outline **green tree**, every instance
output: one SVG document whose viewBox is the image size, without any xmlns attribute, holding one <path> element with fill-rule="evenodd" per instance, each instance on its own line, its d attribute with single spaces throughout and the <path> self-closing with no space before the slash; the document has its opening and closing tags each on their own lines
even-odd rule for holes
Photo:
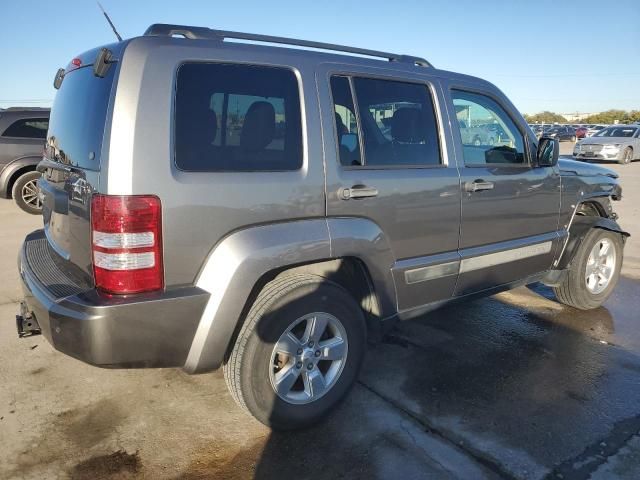
<svg viewBox="0 0 640 480">
<path fill-rule="evenodd" d="M 614 124 L 616 121 L 620 123 L 630 123 L 640 121 L 640 111 L 636 110 L 628 111 L 611 109 L 585 118 L 582 122 L 585 123 Z"/>
<path fill-rule="evenodd" d="M 529 123 L 568 123 L 566 118 L 556 113 L 548 111 L 544 111 L 533 115 L 524 115 L 525 120 Z"/>
</svg>

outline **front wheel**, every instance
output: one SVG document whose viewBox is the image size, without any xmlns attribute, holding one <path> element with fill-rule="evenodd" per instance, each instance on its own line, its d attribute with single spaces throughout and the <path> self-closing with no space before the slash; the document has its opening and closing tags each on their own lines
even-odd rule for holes
<svg viewBox="0 0 640 480">
<path fill-rule="evenodd" d="M 262 423 L 276 429 L 292 429 L 306 427 L 318 421 L 332 409 L 346 394 L 355 381 L 363 358 L 366 344 L 366 324 L 362 310 L 349 293 L 340 286 L 317 276 L 296 274 L 277 278 L 264 287 L 249 312 L 224 370 L 227 385 L 237 403 Z"/>
<path fill-rule="evenodd" d="M 568 268 L 568 273 L 562 283 L 558 286 L 553 288 L 556 298 L 562 303 L 583 310 L 593 309 L 602 305 L 610 295 L 618 281 L 623 257 L 623 243 L 622 236 L 618 233 L 596 228 L 592 228 L 584 238 Z"/>
<path fill-rule="evenodd" d="M 19 208 L 28 213 L 35 215 L 41 214 L 42 210 L 42 205 L 37 184 L 38 179 L 42 176 L 38 171 L 31 171 L 21 175 L 15 182 L 12 189 L 12 195 L 15 202 Z"/>
</svg>

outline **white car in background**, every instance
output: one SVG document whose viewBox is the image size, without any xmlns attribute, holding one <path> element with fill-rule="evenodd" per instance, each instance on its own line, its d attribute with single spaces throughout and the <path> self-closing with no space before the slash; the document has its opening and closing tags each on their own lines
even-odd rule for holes
<svg viewBox="0 0 640 480">
<path fill-rule="evenodd" d="M 573 155 L 574 159 L 585 161 L 592 159 L 616 161 L 621 164 L 627 164 L 636 159 L 640 159 L 640 125 L 614 125 L 603 129 L 591 137 L 584 139 L 576 144 L 574 148 Z"/>
</svg>

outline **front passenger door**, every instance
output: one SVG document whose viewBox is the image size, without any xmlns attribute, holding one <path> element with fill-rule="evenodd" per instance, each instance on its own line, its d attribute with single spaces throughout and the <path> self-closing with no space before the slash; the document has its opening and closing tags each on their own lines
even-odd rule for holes
<svg viewBox="0 0 640 480">
<path fill-rule="evenodd" d="M 532 160 L 535 149 L 535 140 L 508 113 L 509 109 L 496 93 L 482 93 L 475 90 L 451 89 L 450 113 L 456 117 L 451 121 L 456 139 L 456 156 L 459 163 L 461 179 L 461 197 L 460 276 L 454 295 L 462 295 L 509 283 L 546 270 L 550 268 L 556 246 L 559 242 L 558 226 L 560 194 L 560 180 L 558 167 L 537 167 Z M 499 137 L 491 133 L 500 131 Z"/>
</svg>

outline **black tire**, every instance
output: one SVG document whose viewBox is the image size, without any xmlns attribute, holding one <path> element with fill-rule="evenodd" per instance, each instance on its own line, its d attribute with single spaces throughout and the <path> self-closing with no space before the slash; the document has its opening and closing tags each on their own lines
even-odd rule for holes
<svg viewBox="0 0 640 480">
<path fill-rule="evenodd" d="M 38 215 L 42 214 L 42 206 L 39 198 L 37 189 L 35 185 L 37 181 L 42 175 L 36 171 L 31 171 L 21 175 L 15 182 L 12 189 L 12 196 L 18 207 L 29 214 Z"/>
<path fill-rule="evenodd" d="M 559 302 L 578 309 L 585 310 L 597 308 L 605 302 L 615 287 L 619 278 L 623 257 L 623 241 L 621 235 L 617 233 L 593 227 L 584 238 L 568 268 L 568 273 L 561 284 L 553 289 L 556 297 Z M 586 278 L 586 271 L 589 255 L 594 246 L 605 238 L 611 241 L 616 253 L 614 272 L 607 286 L 602 292 L 596 294 L 587 289 Z"/>
<path fill-rule="evenodd" d="M 632 147 L 626 147 L 623 153 L 623 154 L 622 158 L 618 161 L 618 163 L 623 164 L 630 164 L 633 158 L 633 151 Z"/>
<path fill-rule="evenodd" d="M 315 275 L 296 274 L 276 278 L 263 288 L 248 313 L 224 370 L 225 379 L 232 396 L 241 408 L 269 427 L 281 430 L 302 428 L 316 423 L 343 399 L 357 378 L 365 351 L 367 331 L 363 312 L 348 292 L 340 286 Z M 333 384 L 322 397 L 304 405 L 291 403 L 277 395 L 270 379 L 270 371 L 274 347 L 284 332 L 298 319 L 313 312 L 326 312 L 339 320 L 346 333 L 348 349 L 341 372 Z"/>
</svg>

